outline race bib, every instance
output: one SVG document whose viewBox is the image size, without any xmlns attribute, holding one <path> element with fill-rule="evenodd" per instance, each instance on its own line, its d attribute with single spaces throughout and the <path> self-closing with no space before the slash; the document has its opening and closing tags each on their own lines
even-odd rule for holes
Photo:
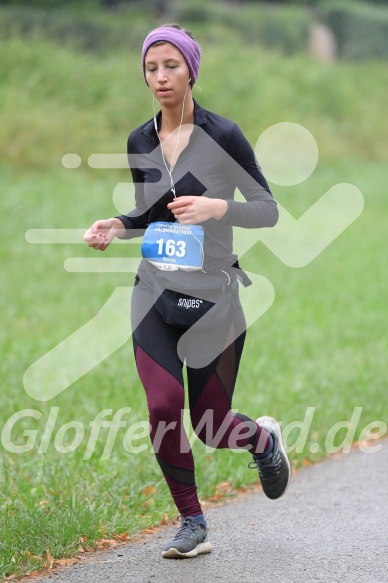
<svg viewBox="0 0 388 583">
<path fill-rule="evenodd" d="M 198 225 L 184 225 L 179 223 L 161 222 L 155 222 L 150 224 L 145 232 L 141 249 L 142 256 L 152 264 L 162 270 L 171 271 L 179 270 L 192 271 L 201 269 L 203 264 L 203 250 L 204 232 L 202 227 Z"/>
</svg>

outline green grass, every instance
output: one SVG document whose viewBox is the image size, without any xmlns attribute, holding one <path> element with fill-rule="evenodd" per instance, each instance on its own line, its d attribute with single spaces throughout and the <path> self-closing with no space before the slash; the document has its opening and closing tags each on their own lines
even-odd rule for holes
<svg viewBox="0 0 388 583">
<path fill-rule="evenodd" d="M 111 195 L 116 183 L 130 180 L 127 171 L 89 170 L 86 157 L 95 152 L 124 152 L 127 133 L 152 115 L 152 101 L 142 80 L 138 55 L 122 52 L 95 57 L 39 40 L 22 41 L 13 37 L 2 43 L 0 61 L 3 81 L 0 86 L 2 140 L 0 154 L 2 237 L 0 252 L 3 270 L 0 286 L 2 297 L 1 361 L 2 397 L 0 428 L 16 412 L 30 408 L 42 414 L 40 419 L 26 418 L 17 422 L 11 435 L 15 445 L 28 442 L 24 430 L 37 430 L 35 445 L 28 453 L 11 453 L 3 447 L 0 454 L 0 573 L 8 574 L 32 571 L 39 564 L 25 554 L 43 556 L 48 547 L 55 558 L 75 555 L 84 535 L 91 546 L 98 538 L 128 531 L 130 535 L 161 520 L 166 511 L 171 518 L 177 515 L 146 436 L 137 441 L 147 447 L 138 455 L 126 452 L 123 443 L 125 431 L 132 423 L 148 419 L 145 398 L 135 370 L 130 341 L 52 401 L 45 403 L 30 398 L 23 388 L 23 375 L 29 365 L 93 317 L 117 287 L 130 285 L 134 274 L 68 273 L 63 264 L 68 257 L 96 257 L 85 245 L 31 245 L 25 241 L 25 231 L 34 228 L 86 228 L 93 220 L 115 214 Z M 387 287 L 386 260 L 383 246 L 386 232 L 387 134 L 384 93 L 388 79 L 385 65 L 377 63 L 322 66 L 302 56 L 286 58 L 248 46 L 237 50 L 232 38 L 227 46 L 205 48 L 196 97 L 204 106 L 237 121 L 253 145 L 265 128 L 280 121 L 299 122 L 311 131 L 319 144 L 320 160 L 314 175 L 301 186 L 272 188 L 278 201 L 298 217 L 336 182 L 352 182 L 363 192 L 366 207 L 360 218 L 311 264 L 298 270 L 287 267 L 259 242 L 242 260 L 243 267 L 269 278 L 277 294 L 272 308 L 250 328 L 233 406 L 249 415 L 274 414 L 286 425 L 304 418 L 308 406 L 316 408 L 304 450 L 290 453 L 294 465 L 323 457 L 325 437 L 336 422 L 349 420 L 355 407 L 363 407 L 355 438 L 370 421 L 388 421 L 386 390 L 387 323 L 384 302 Z M 225 450 L 208 454 L 201 442 L 193 444 L 200 499 L 214 495 L 217 484 L 228 480 L 234 489 L 258 481 L 241 456 Z M 100 411 L 111 408 L 113 414 L 124 406 L 132 409 L 124 417 L 128 426 L 119 430 L 110 458 L 102 459 L 109 431 L 102 429 L 91 459 L 84 460 L 92 422 Z M 63 424 L 76 421 L 83 426 L 85 435 L 75 452 L 57 453 L 54 440 Z M 38 453 L 46 424 L 55 407 L 59 412 L 46 453 Z M 63 153 L 80 153 L 83 163 L 78 170 L 66 170 L 60 165 Z M 137 246 L 114 245 L 104 254 L 109 258 L 138 253 Z M 319 452 L 310 453 L 310 443 L 319 443 Z M 345 435 L 338 433 L 337 445 Z"/>
</svg>

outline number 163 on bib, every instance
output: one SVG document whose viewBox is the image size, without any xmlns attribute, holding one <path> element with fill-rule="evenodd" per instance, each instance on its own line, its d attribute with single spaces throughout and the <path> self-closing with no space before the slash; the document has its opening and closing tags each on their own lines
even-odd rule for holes
<svg viewBox="0 0 388 583">
<path fill-rule="evenodd" d="M 202 227 L 198 225 L 185 225 L 178 223 L 168 223 L 156 222 L 150 224 L 145 232 L 141 250 L 144 258 L 157 267 L 162 270 L 184 270 L 189 271 L 201 269 L 203 264 L 203 248 L 204 232 Z"/>
</svg>

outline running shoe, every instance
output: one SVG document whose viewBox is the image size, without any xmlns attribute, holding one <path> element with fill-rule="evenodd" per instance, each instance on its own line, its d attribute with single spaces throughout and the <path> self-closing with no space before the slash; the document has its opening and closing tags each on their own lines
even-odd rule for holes
<svg viewBox="0 0 388 583">
<path fill-rule="evenodd" d="M 255 421 L 272 436 L 274 445 L 273 452 L 266 457 L 261 459 L 253 454 L 254 461 L 247 465 L 250 468 L 257 468 L 263 490 L 266 496 L 271 499 L 277 499 L 284 495 L 289 485 L 291 477 L 291 468 L 283 446 L 280 425 L 273 417 L 263 416 Z"/>
<path fill-rule="evenodd" d="M 179 517 L 181 525 L 171 542 L 167 543 L 163 549 L 162 556 L 166 558 L 191 558 L 201 554 L 210 553 L 212 550 L 212 546 L 207 540 L 207 531 L 206 527 L 196 521 L 194 517 L 189 516 L 187 517 Z"/>
</svg>

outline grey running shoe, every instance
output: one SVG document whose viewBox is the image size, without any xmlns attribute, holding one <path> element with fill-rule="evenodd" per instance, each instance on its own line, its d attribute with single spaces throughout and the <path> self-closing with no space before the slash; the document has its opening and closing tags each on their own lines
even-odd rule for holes
<svg viewBox="0 0 388 583">
<path fill-rule="evenodd" d="M 273 417 L 263 416 L 255 421 L 272 436 L 274 443 L 274 448 L 273 453 L 266 458 L 260 459 L 253 454 L 254 461 L 247 465 L 250 468 L 257 468 L 259 473 L 261 484 L 264 492 L 267 497 L 271 499 L 277 499 L 284 495 L 289 485 L 291 477 L 291 468 L 283 446 L 280 425 Z"/>
<path fill-rule="evenodd" d="M 161 555 L 166 558 L 189 558 L 194 557 L 200 554 L 210 553 L 212 550 L 212 546 L 207 540 L 207 529 L 201 524 L 196 521 L 194 517 L 189 516 L 187 517 L 180 517 L 181 525 L 178 530 L 172 541 L 166 544 Z"/>
</svg>

